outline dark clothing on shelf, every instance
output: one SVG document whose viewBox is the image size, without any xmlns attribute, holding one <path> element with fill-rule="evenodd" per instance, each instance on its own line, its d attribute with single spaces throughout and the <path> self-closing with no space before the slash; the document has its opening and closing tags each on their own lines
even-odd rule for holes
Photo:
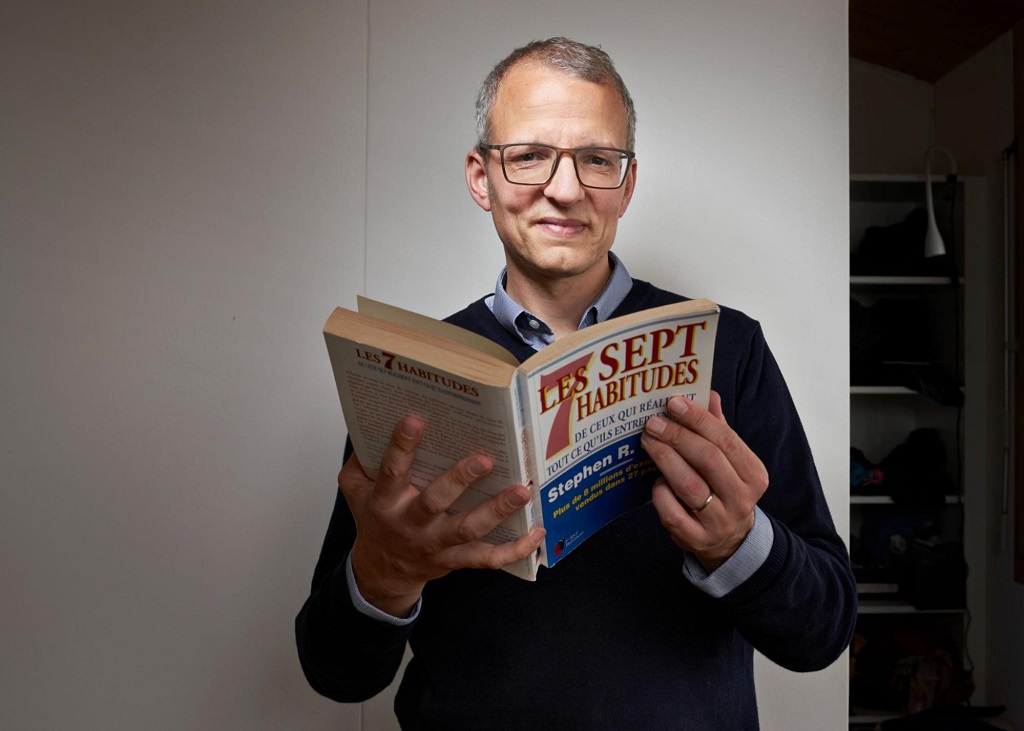
<svg viewBox="0 0 1024 731">
<path fill-rule="evenodd" d="M 499 571 L 461 570 L 426 585 L 419 619 L 405 628 L 369 618 L 353 607 L 344 566 L 356 532 L 340 490 L 307 600 L 295 622 L 299 656 L 309 682 L 319 692 L 340 702 L 358 702 L 377 694 L 393 680 L 408 642 L 413 654 L 396 699 L 395 710 L 403 729 L 600 729 L 656 731 L 663 729 L 756 729 L 758 725 L 752 657 L 755 648 L 780 665 L 795 671 L 819 670 L 834 661 L 849 644 L 856 616 L 856 590 L 844 544 L 836 533 L 804 433 L 784 380 L 757 323 L 738 311 L 722 307 L 711 386 L 720 393 L 725 419 L 765 464 L 771 482 L 759 505 L 772 524 L 774 540 L 768 559 L 746 582 L 718 600 L 698 590 L 682 575 L 683 556 L 649 503 L 617 519 L 532 584 Z M 448 320 L 499 343 L 522 360 L 535 352 L 503 328 L 481 299 Z M 618 316 L 685 299 L 638 280 L 614 315 Z"/>
</svg>

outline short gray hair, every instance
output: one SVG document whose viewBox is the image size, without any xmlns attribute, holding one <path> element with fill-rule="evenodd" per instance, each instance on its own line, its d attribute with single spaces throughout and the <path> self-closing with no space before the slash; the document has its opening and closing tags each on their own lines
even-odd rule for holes
<svg viewBox="0 0 1024 731">
<path fill-rule="evenodd" d="M 535 41 L 516 49 L 493 68 L 484 81 L 476 102 L 476 117 L 478 144 L 489 144 L 490 126 L 490 115 L 499 85 L 511 68 L 521 61 L 536 61 L 545 66 L 591 82 L 611 85 L 619 94 L 626 112 L 627 132 L 627 147 L 632 150 L 635 143 L 636 113 L 633 101 L 610 56 L 599 47 L 587 45 L 562 37 Z"/>
</svg>

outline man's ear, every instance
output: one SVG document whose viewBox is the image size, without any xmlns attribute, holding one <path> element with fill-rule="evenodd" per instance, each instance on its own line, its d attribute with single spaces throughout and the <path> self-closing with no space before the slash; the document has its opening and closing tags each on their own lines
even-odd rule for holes
<svg viewBox="0 0 1024 731">
<path fill-rule="evenodd" d="M 623 196 L 618 215 L 621 218 L 625 213 L 632 197 L 636 185 L 637 163 L 635 159 L 631 161 L 630 168 L 623 186 Z"/>
<path fill-rule="evenodd" d="M 465 164 L 466 181 L 470 193 L 475 202 L 485 211 L 490 212 L 492 208 L 490 198 L 490 189 L 487 177 L 486 161 L 478 150 L 472 149 L 467 154 Z"/>
</svg>

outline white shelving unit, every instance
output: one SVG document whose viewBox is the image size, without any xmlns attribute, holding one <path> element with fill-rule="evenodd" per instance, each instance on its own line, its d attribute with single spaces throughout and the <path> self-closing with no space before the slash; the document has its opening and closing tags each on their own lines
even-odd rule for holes
<svg viewBox="0 0 1024 731">
<path fill-rule="evenodd" d="M 978 470 L 985 451 L 968 433 L 969 424 L 984 420 L 983 400 L 970 397 L 980 391 L 969 354 L 975 334 L 966 325 L 976 297 L 971 279 L 971 253 L 964 257 L 965 243 L 982 230 L 986 211 L 983 181 L 969 178 L 959 180 L 952 237 L 945 225 L 944 236 L 955 248 L 957 276 L 919 276 L 912 272 L 856 273 L 850 278 L 851 297 L 868 306 L 882 298 L 906 298 L 924 301 L 937 322 L 950 324 L 939 336 L 939 363 L 962 390 L 963 408 L 941 404 L 905 383 L 851 383 L 851 446 L 861 449 L 870 461 L 878 463 L 914 430 L 925 427 L 937 430 L 946 449 L 946 472 L 954 480 L 955 490 L 944 498 L 945 505 L 935 509 L 948 520 L 953 517 L 967 535 L 985 527 L 971 512 L 971 505 L 985 505 L 984 470 Z M 984 628 L 976 620 L 984 614 L 983 544 L 973 546 L 965 540 L 968 573 L 966 607 L 918 608 L 900 594 L 897 583 L 888 578 L 868 579 L 861 586 L 858 633 L 884 633 L 889 627 L 906 630 L 918 626 L 937 632 L 947 628 L 966 665 L 973 665 L 975 685 L 980 687 L 984 679 L 976 672 L 984 653 Z M 901 222 L 913 208 L 924 206 L 924 179 L 910 176 L 856 176 L 851 179 L 851 253 L 858 247 L 868 226 L 887 226 Z M 873 516 L 897 514 L 900 509 L 891 496 L 884 494 L 851 494 L 851 536 L 858 536 L 864 522 Z M 863 709 L 852 678 L 850 727 L 868 727 L 902 714 L 897 704 L 881 709 Z"/>
</svg>

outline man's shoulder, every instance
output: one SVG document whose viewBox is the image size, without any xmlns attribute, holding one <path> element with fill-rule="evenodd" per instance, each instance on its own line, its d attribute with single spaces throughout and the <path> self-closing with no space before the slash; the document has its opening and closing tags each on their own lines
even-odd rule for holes
<svg viewBox="0 0 1024 731">
<path fill-rule="evenodd" d="M 615 315 L 619 315 L 688 300 L 693 298 L 660 288 L 646 281 L 634 279 L 631 291 Z M 760 330 L 759 322 L 740 310 L 716 302 L 720 308 L 719 328 L 730 333 L 733 338 L 749 338 Z"/>
<path fill-rule="evenodd" d="M 485 315 L 491 313 L 486 304 L 486 300 L 491 295 L 486 295 L 472 302 L 464 308 L 444 318 L 444 321 L 468 329 L 474 330 L 478 328 Z"/>
<path fill-rule="evenodd" d="M 461 310 L 447 317 L 445 321 L 482 336 L 501 346 L 517 357 L 521 362 L 533 354 L 532 348 L 511 334 L 496 318 L 488 305 L 487 300 L 491 295 L 485 295 Z"/>
</svg>

